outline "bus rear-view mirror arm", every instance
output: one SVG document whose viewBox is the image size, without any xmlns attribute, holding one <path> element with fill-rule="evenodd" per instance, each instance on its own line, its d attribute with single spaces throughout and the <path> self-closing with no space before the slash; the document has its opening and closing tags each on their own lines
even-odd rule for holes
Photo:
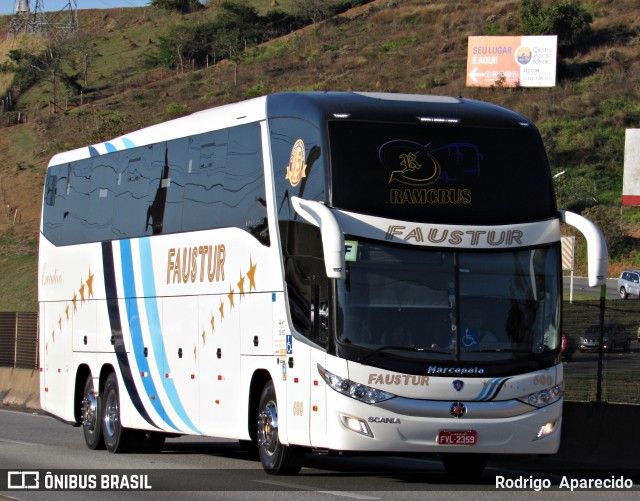
<svg viewBox="0 0 640 501">
<path fill-rule="evenodd" d="M 576 228 L 585 236 L 587 242 L 588 262 L 588 278 L 590 287 L 600 286 L 606 284 L 608 253 L 606 241 L 600 229 L 593 223 L 589 220 L 578 214 L 569 211 L 559 210 L 560 221 Z"/>
<path fill-rule="evenodd" d="M 309 223 L 320 228 L 324 254 L 326 273 L 329 278 L 345 279 L 346 275 L 345 267 L 344 246 L 344 236 L 336 219 L 329 208 L 319 202 L 306 200 L 294 196 L 290 199 L 296 212 Z"/>
</svg>

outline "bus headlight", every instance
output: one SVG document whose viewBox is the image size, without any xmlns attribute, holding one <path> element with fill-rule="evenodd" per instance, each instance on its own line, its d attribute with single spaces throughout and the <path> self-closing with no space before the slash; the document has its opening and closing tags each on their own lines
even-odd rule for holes
<svg viewBox="0 0 640 501">
<path fill-rule="evenodd" d="M 359 401 L 370 404 L 378 403 L 396 397 L 393 394 L 342 378 L 331 373 L 318 364 L 318 371 L 322 378 L 327 384 L 331 388 L 339 393 Z"/>
<path fill-rule="evenodd" d="M 559 400 L 562 398 L 563 392 L 563 382 L 557 385 L 531 394 L 527 396 L 519 399 L 521 401 L 535 407 L 539 408 L 547 406 Z"/>
</svg>

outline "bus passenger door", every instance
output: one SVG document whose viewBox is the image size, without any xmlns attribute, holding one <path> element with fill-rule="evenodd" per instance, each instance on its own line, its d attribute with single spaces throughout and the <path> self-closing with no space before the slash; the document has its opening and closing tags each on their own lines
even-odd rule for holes
<svg viewBox="0 0 640 501">
<path fill-rule="evenodd" d="M 326 353 L 321 350 L 311 350 L 310 365 L 310 437 L 311 445 L 315 447 L 327 447 L 326 432 L 327 415 L 326 400 L 326 384 L 322 380 L 317 367 L 319 366 L 326 367 Z"/>
<path fill-rule="evenodd" d="M 280 363 L 282 367 L 282 377 L 286 378 L 287 396 L 286 422 L 287 438 L 290 444 L 301 445 L 311 445 L 309 428 L 312 410 L 310 404 L 310 390 L 311 386 L 310 375 L 310 364 L 312 348 L 307 344 L 296 339 L 291 336 L 287 336 L 287 352 L 286 357 L 280 357 Z"/>
</svg>

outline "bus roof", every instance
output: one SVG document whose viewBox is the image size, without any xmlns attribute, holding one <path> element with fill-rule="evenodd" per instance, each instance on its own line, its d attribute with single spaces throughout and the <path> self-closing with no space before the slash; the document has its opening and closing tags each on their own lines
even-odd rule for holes
<svg viewBox="0 0 640 501">
<path fill-rule="evenodd" d="M 533 126 L 529 120 L 510 110 L 485 102 L 454 97 L 404 94 L 356 92 L 288 92 L 265 96 L 204 110 L 182 117 L 140 129 L 105 142 L 56 154 L 50 160 L 49 165 L 56 165 L 104 154 L 241 124 L 263 120 L 269 117 L 294 117 L 307 118 L 315 116 L 317 120 L 344 119 L 408 123 L 426 122 L 473 125 L 486 127 Z"/>
</svg>

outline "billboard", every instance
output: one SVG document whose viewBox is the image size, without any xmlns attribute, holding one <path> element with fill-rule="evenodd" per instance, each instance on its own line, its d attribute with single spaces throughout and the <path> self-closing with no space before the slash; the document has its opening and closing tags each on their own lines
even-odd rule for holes
<svg viewBox="0 0 640 501">
<path fill-rule="evenodd" d="M 622 204 L 627 205 L 640 206 L 640 129 L 627 129 L 625 137 L 625 149 L 624 168 L 623 185 Z"/>
<path fill-rule="evenodd" d="M 557 35 L 548 35 L 546 36 L 468 36 L 467 86 L 484 87 L 498 86 L 513 87 L 555 87 L 556 75 L 557 49 Z"/>
</svg>

